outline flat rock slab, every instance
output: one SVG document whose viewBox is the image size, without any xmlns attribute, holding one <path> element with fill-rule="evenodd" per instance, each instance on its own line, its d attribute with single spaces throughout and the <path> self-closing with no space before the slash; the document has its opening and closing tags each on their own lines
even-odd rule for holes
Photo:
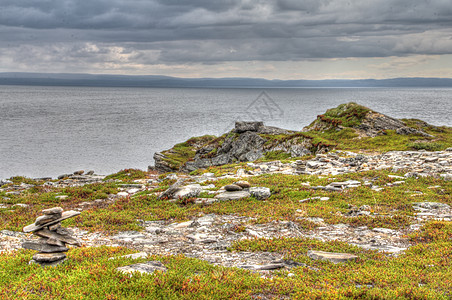
<svg viewBox="0 0 452 300">
<path fill-rule="evenodd" d="M 65 211 L 67 212 L 63 212 L 61 218 L 59 218 L 55 220 L 45 224 L 41 225 L 32 224 L 24 227 L 23 230 L 25 233 L 32 232 L 36 231 L 43 228 L 57 223 L 69 218 L 76 216 L 80 214 L 80 212 L 76 211 Z"/>
<path fill-rule="evenodd" d="M 124 273 L 129 273 L 131 274 L 135 272 L 139 272 L 143 274 L 148 273 L 146 274 L 150 274 L 156 271 L 161 271 L 166 273 L 167 269 L 161 262 L 157 261 L 150 261 L 148 262 L 135 264 L 127 266 L 116 268 L 116 270 L 121 272 Z"/>
<path fill-rule="evenodd" d="M 49 223 L 62 217 L 62 215 L 60 214 L 52 214 L 50 215 L 46 215 L 40 216 L 36 219 L 35 224 L 37 226 L 44 225 Z"/>
<path fill-rule="evenodd" d="M 65 259 L 66 258 L 66 254 L 64 253 L 58 252 L 60 253 L 37 253 L 33 255 L 33 259 L 37 262 L 46 262 L 48 263 L 56 261 Z"/>
<path fill-rule="evenodd" d="M 249 192 L 245 191 L 236 191 L 234 192 L 226 192 L 216 195 L 215 198 L 221 201 L 233 200 L 237 200 L 250 197 L 251 194 Z"/>
<path fill-rule="evenodd" d="M 64 259 L 51 262 L 40 262 L 33 260 L 29 261 L 29 264 L 38 264 L 43 267 L 54 267 L 61 264 L 66 261 L 66 258 Z"/>
<path fill-rule="evenodd" d="M 65 252 L 69 250 L 69 249 L 63 246 L 54 246 L 37 242 L 27 241 L 23 243 L 22 242 L 22 247 L 26 249 L 36 250 L 42 252 L 46 253 L 61 252 Z"/>
<path fill-rule="evenodd" d="M 307 256 L 315 260 L 323 260 L 330 261 L 334 263 L 340 263 L 344 262 L 351 261 L 358 259 L 358 256 L 352 254 L 344 253 L 337 253 L 311 250 L 307 252 Z"/>
<path fill-rule="evenodd" d="M 71 236 L 58 234 L 57 232 L 51 231 L 47 229 L 44 228 L 35 232 L 36 235 L 42 237 L 56 240 L 72 245 L 81 246 L 81 243 L 77 240 Z"/>
<path fill-rule="evenodd" d="M 63 213 L 63 209 L 60 207 L 55 207 L 51 208 L 42 210 L 42 213 L 46 215 L 58 214 L 62 214 Z"/>
</svg>

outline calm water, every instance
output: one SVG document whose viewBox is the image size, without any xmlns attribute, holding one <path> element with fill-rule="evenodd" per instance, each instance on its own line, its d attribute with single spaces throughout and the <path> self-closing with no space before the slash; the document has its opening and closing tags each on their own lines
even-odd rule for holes
<svg viewBox="0 0 452 300">
<path fill-rule="evenodd" d="M 32 177 L 55 176 L 81 169 L 92 169 L 101 174 L 108 174 L 124 168 L 144 168 L 153 163 L 152 153 L 166 149 L 193 136 L 208 134 L 220 135 L 230 129 L 235 120 L 263 120 L 266 124 L 299 131 L 327 109 L 342 103 L 353 101 L 397 118 L 420 118 L 432 124 L 452 126 L 452 89 L 389 89 L 377 88 L 271 89 L 265 90 L 269 98 L 261 94 L 262 89 L 202 89 L 118 88 L 66 87 L 0 86 L 0 179 L 16 175 L 23 175 Z"/>
</svg>

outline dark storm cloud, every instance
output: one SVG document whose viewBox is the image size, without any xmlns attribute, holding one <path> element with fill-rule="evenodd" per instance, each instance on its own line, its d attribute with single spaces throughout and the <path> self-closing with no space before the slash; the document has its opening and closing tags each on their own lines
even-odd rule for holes
<svg viewBox="0 0 452 300">
<path fill-rule="evenodd" d="M 144 64 L 201 62 L 208 63 L 227 61 L 260 60 L 273 60 L 280 61 L 345 57 L 372 57 L 401 56 L 415 54 L 448 54 L 452 52 L 452 7 L 449 0 L 363 0 L 359 1 L 343 0 L 228 0 L 222 1 L 200 0 L 188 1 L 166 0 L 92 0 L 88 1 L 72 0 L 2 0 L 0 4 L 0 47 L 4 49 L 17 49 L 15 60 L 21 61 L 20 53 L 33 49 L 32 53 L 44 53 L 49 50 L 55 58 L 76 57 L 85 51 L 81 59 L 90 58 L 85 62 L 105 59 L 105 54 L 113 51 L 108 47 L 120 47 L 129 60 Z M 95 44 L 98 48 L 89 48 L 90 44 Z"/>
</svg>

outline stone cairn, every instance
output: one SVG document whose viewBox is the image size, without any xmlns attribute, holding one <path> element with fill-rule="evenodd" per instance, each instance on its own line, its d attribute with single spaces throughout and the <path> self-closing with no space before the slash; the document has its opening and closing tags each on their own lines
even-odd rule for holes
<svg viewBox="0 0 452 300">
<path fill-rule="evenodd" d="M 81 243 L 76 239 L 71 236 L 72 232 L 65 228 L 61 227 L 61 221 L 79 215 L 81 212 L 73 211 L 66 211 L 65 213 L 61 207 L 56 207 L 48 209 L 42 210 L 43 215 L 38 217 L 34 223 L 23 228 L 23 232 L 27 233 L 31 232 L 41 238 L 36 241 L 26 241 L 22 244 L 22 248 L 40 251 L 34 255 L 30 263 L 37 263 L 43 266 L 54 266 L 59 264 L 66 260 L 66 256 L 65 252 L 69 250 L 66 246 L 67 244 L 77 246 L 81 246 Z"/>
</svg>

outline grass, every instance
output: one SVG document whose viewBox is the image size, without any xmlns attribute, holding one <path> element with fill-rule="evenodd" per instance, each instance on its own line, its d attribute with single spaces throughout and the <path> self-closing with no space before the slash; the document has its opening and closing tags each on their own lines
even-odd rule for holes
<svg viewBox="0 0 452 300">
<path fill-rule="evenodd" d="M 402 173 L 390 173 L 386 171 L 370 171 L 366 172 L 320 178 L 313 175 L 299 175 L 269 174 L 246 178 L 254 186 L 265 186 L 271 189 L 272 195 L 267 201 L 260 201 L 253 198 L 224 202 L 218 202 L 208 206 L 188 203 L 171 203 L 165 200 L 159 200 L 152 192 L 165 190 L 174 180 L 164 180 L 154 189 L 130 197 L 118 198 L 113 204 L 99 203 L 92 205 L 78 217 L 65 221 L 66 226 L 75 226 L 92 231 L 116 232 L 126 230 L 141 230 L 138 219 L 150 221 L 160 220 L 183 221 L 193 218 L 200 213 L 235 214 L 253 218 L 255 223 L 265 223 L 274 220 L 294 221 L 304 228 L 312 228 L 313 224 L 305 220 L 306 217 L 320 217 L 328 224 L 344 223 L 353 226 L 383 227 L 395 229 L 409 226 L 415 212 L 411 203 L 425 201 L 446 203 L 452 205 L 452 182 L 432 177 L 405 179 L 405 184 L 386 188 L 379 192 L 373 191 L 369 187 L 363 186 L 338 192 L 330 192 L 319 190 L 313 190 L 303 185 L 308 181 L 312 186 L 325 185 L 333 181 L 358 180 L 370 180 L 376 185 L 383 186 L 397 180 L 386 175 L 390 174 L 403 175 Z M 54 206 L 60 206 L 66 209 L 74 209 L 80 202 L 89 201 L 118 192 L 117 183 L 102 183 L 64 189 L 48 188 L 34 188 L 20 195 L 10 195 L 8 200 L 2 201 L 7 204 L 26 203 L 28 208 L 12 207 L 0 209 L 0 218 L 4 229 L 19 230 L 37 217 L 40 210 Z M 370 216 L 348 216 L 349 206 L 359 207 L 363 205 L 370 205 L 372 213 Z M 203 185 L 214 184 L 216 190 L 237 180 L 231 177 L 214 181 L 205 181 Z M 298 201 L 314 196 L 329 197 L 328 201 L 311 201 L 302 203 Z M 220 173 L 233 167 L 231 165 L 217 168 Z M 54 197 L 63 194 L 68 195 L 68 198 L 62 200 Z M 441 187 L 436 189 L 428 188 L 437 185 Z M 416 197 L 409 196 L 416 193 Z"/>
<path fill-rule="evenodd" d="M 125 275 L 114 270 L 118 267 L 145 261 L 128 259 L 109 260 L 108 258 L 131 253 L 130 249 L 117 247 L 79 248 L 68 251 L 68 261 L 51 269 L 28 264 L 34 252 L 23 250 L 0 254 L 0 299 L 9 299 L 267 299 L 452 299 L 452 222 L 431 220 L 407 237 L 414 246 L 397 257 L 363 249 L 338 241 L 325 242 L 307 238 L 244 239 L 236 241 L 229 251 L 264 251 L 281 253 L 286 259 L 303 264 L 290 270 L 274 271 L 270 277 L 240 269 L 214 266 L 204 261 L 182 256 L 153 256 L 147 260 L 160 260 L 169 270 L 165 273 Z M 45 182 L 18 176 L 11 178 L 13 185 L 30 184 L 34 186 L 16 195 L 0 191 L 1 203 L 7 206 L 0 208 L 1 229 L 20 231 L 37 217 L 42 209 L 59 206 L 67 210 L 78 208 L 80 203 L 90 201 L 91 205 L 78 216 L 64 221 L 63 226 L 73 226 L 90 231 L 111 234 L 128 230 L 143 230 L 142 221 L 164 220 L 169 223 L 190 220 L 202 214 L 235 215 L 249 217 L 251 223 L 268 223 L 275 220 L 295 222 L 302 230 L 310 230 L 319 226 L 306 218 L 313 217 L 322 218 L 325 224 L 347 224 L 353 227 L 366 226 L 370 229 L 378 227 L 396 229 L 406 229 L 416 218 L 412 203 L 425 201 L 452 204 L 452 181 L 432 177 L 406 178 L 404 184 L 390 187 L 386 185 L 398 180 L 387 175 L 404 175 L 383 170 L 331 176 L 268 174 L 246 178 L 252 185 L 269 187 L 272 194 L 265 202 L 251 198 L 233 201 L 217 202 L 211 205 L 195 204 L 190 199 L 173 203 L 158 199 L 155 193 L 163 191 L 175 181 L 161 174 L 159 184 L 132 196 L 116 198 L 122 184 L 148 178 L 149 173 L 135 169 L 126 169 L 106 177 L 104 182 L 75 187 L 59 188 L 41 185 Z M 424 131 L 436 137 L 430 138 L 417 135 L 403 136 L 389 130 L 383 135 L 372 138 L 359 138 L 353 128 L 368 113 L 366 109 L 347 104 L 326 112 L 319 120 L 333 126 L 345 126 L 343 130 L 329 129 L 284 135 L 264 136 L 268 148 L 281 143 L 310 141 L 313 150 L 323 147 L 347 150 L 381 152 L 393 150 L 441 150 L 452 146 L 452 128 L 431 126 L 419 120 L 403 120 L 407 125 Z M 190 139 L 163 153 L 176 169 L 195 156 L 196 150 L 206 144 L 213 149 L 205 155 L 214 155 L 226 138 L 235 139 L 237 134 L 217 138 L 210 136 Z M 380 193 L 364 186 L 337 192 L 310 189 L 305 183 L 315 186 L 347 180 L 369 181 L 384 188 Z M 339 264 L 312 260 L 307 255 L 308 250 L 336 251 L 355 254 L 359 257 L 358 261 Z M 238 169 L 253 170 L 245 162 L 193 171 L 192 176 L 212 172 L 217 176 L 237 173 Z M 353 216 L 348 213 L 351 207 L 359 207 L 363 205 L 370 206 L 370 216 Z M 289 160 L 289 155 L 281 151 L 269 151 L 262 160 Z M 202 185 L 215 184 L 214 190 L 234 182 L 237 178 L 223 178 L 215 181 L 205 181 Z M 300 203 L 300 200 L 317 196 L 329 197 L 328 201 L 316 200 Z M 247 223 L 242 223 L 231 229 L 237 233 L 246 230 Z M 63 199 L 55 197 L 61 195 L 69 196 Z M 203 197 L 213 197 L 204 192 Z M 26 208 L 15 204 L 27 204 Z"/>
<path fill-rule="evenodd" d="M 20 250 L 14 253 L 0 253 L 0 298 L 5 299 L 202 299 L 279 299 L 283 297 L 294 299 L 450 299 L 452 295 L 452 263 L 451 258 L 452 244 L 450 240 L 438 239 L 432 242 L 417 244 L 398 257 L 388 257 L 373 251 L 368 251 L 340 242 L 322 242 L 315 240 L 298 238 L 266 239 L 243 240 L 234 244 L 233 251 L 266 251 L 283 253 L 285 258 L 305 264 L 290 270 L 277 271 L 270 277 L 240 269 L 214 266 L 204 261 L 182 256 L 152 256 L 147 259 L 142 258 L 133 260 L 129 258 L 109 259 L 131 253 L 129 249 L 118 247 L 78 248 L 69 250 L 67 261 L 56 267 L 42 267 L 28 264 L 34 251 Z M 335 264 L 329 262 L 312 260 L 305 255 L 309 249 L 331 251 L 338 251 L 356 254 L 360 258 L 354 262 Z M 118 272 L 116 268 L 149 260 L 158 260 L 166 266 L 167 272 L 158 271 L 152 274 L 125 274 Z"/>
<path fill-rule="evenodd" d="M 22 250 L 11 253 L 0 253 L 0 299 L 7 299 L 223 299 L 355 299 L 450 299 L 452 287 L 451 274 L 452 226 L 450 221 L 430 221 L 408 238 L 415 245 L 396 258 L 378 252 L 365 250 L 339 241 L 323 242 L 315 239 L 299 238 L 248 239 L 236 241 L 229 251 L 264 251 L 280 253 L 286 259 L 305 264 L 289 270 L 274 271 L 271 276 L 265 276 L 242 269 L 214 266 L 204 261 L 182 256 L 153 256 L 146 260 L 160 260 L 169 270 L 165 273 L 125 275 L 114 270 L 118 267 L 145 261 L 145 259 L 126 259 L 108 260 L 108 258 L 131 253 L 129 249 L 116 247 L 78 248 L 68 251 L 68 261 L 52 269 L 27 264 L 34 252 Z M 308 217 L 321 217 L 328 224 L 344 223 L 353 226 L 404 228 L 411 224 L 414 213 L 412 202 L 428 201 L 452 204 L 452 182 L 432 177 L 406 178 L 405 184 L 386 188 L 378 193 L 364 186 L 337 193 L 309 189 L 302 184 L 325 185 L 332 181 L 355 180 L 369 180 L 380 187 L 397 180 L 388 174 L 403 175 L 386 171 L 367 172 L 325 177 L 302 175 L 269 174 L 246 178 L 254 186 L 265 186 L 271 189 L 272 195 L 267 201 L 259 201 L 253 198 L 216 203 L 206 206 L 189 203 L 171 203 L 165 200 L 159 200 L 151 192 L 167 188 L 174 180 L 165 179 L 153 190 L 135 196 L 116 199 L 115 203 L 94 205 L 78 216 L 64 221 L 63 226 L 76 226 L 82 229 L 113 234 L 118 231 L 143 230 L 138 219 L 147 220 L 185 221 L 197 217 L 200 213 L 231 214 L 252 217 L 254 223 L 266 223 L 276 219 L 296 222 L 303 229 L 314 229 L 317 225 L 304 219 Z M 30 207 L 10 207 L 0 209 L 2 229 L 19 230 L 36 218 L 41 209 L 56 206 L 71 209 L 81 202 L 116 193 L 118 184 L 130 181 L 129 171 L 111 176 L 120 182 L 106 182 L 62 189 L 36 186 L 19 195 L 8 195 L 9 199 L 1 201 L 8 204 L 25 203 Z M 312 260 L 307 255 L 307 250 L 335 251 L 355 254 L 360 258 L 356 261 L 341 264 Z M 371 216 L 352 217 L 346 214 L 350 205 L 356 206 L 367 205 L 371 207 Z M 237 180 L 231 177 L 207 182 L 202 184 L 216 184 L 214 190 Z M 246 164 L 210 168 L 214 172 L 234 172 Z M 300 203 L 299 200 L 315 196 L 328 196 L 331 200 Z M 241 223 L 232 230 L 238 232 L 245 231 L 247 223 Z M 55 195 L 69 195 L 67 199 L 56 199 Z M 415 197 L 409 196 L 415 192 L 422 192 Z"/>
</svg>

